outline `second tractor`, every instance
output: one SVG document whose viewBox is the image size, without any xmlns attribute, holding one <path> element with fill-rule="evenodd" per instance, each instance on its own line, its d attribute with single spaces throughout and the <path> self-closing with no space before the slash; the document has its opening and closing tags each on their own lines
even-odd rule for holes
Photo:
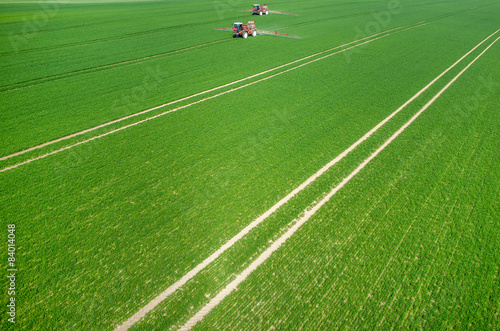
<svg viewBox="0 0 500 331">
<path fill-rule="evenodd" d="M 263 14 L 268 15 L 269 13 L 268 9 L 268 5 L 266 4 L 263 5 L 255 4 L 253 6 L 252 12 L 253 10 L 253 15 L 258 15 L 262 16 Z"/>
</svg>

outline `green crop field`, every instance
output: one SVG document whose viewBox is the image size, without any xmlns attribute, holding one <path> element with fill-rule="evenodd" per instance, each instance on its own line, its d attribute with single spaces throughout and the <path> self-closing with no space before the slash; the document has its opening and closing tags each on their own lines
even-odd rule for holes
<svg viewBox="0 0 500 331">
<path fill-rule="evenodd" d="M 500 324 L 500 1 L 496 0 L 348 0 L 272 1 L 268 10 L 296 14 L 251 16 L 252 3 L 239 0 L 164 0 L 152 1 L 86 0 L 42 1 L 0 0 L 0 110 L 1 330 L 393 330 L 499 330 Z M 258 30 L 298 36 L 294 38 L 264 35 L 234 39 L 231 31 L 215 30 L 255 19 Z"/>
</svg>

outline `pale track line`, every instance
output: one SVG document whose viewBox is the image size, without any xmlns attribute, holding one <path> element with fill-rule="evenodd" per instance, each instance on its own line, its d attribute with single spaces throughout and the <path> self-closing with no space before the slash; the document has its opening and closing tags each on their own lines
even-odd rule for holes
<svg viewBox="0 0 500 331">
<path fill-rule="evenodd" d="M 212 262 L 225 251 L 233 245 L 266 219 L 283 205 L 285 204 L 297 194 L 304 189 L 332 166 L 339 161 L 377 130 L 372 130 L 359 140 L 343 153 L 333 160 L 328 164 L 272 207 L 262 215 L 251 223 L 232 238 L 206 259 L 176 282 L 159 295 L 121 325 L 116 328 L 116 330 L 127 330 L 164 300 L 197 274 Z M 228 91 L 223 92 L 209 98 L 213 98 L 248 86 L 298 68 L 334 55 L 390 35 L 388 34 L 342 50 L 302 64 L 298 66 L 265 78 Z M 382 125 L 375 127 L 378 129 Z M 160 114 L 154 117 L 162 115 Z"/>
<path fill-rule="evenodd" d="M 286 73 L 335 55 L 386 37 L 391 35 L 396 32 L 393 32 L 355 45 L 327 55 L 314 59 L 291 68 L 246 84 L 220 93 L 191 103 L 183 106 L 178 107 L 130 124 L 124 126 L 93 137 L 83 141 L 69 145 L 54 151 L 0 169 L 1 172 L 17 168 L 18 167 L 33 162 L 69 149 L 89 142 L 109 135 L 160 117 L 173 112 L 210 100 L 226 94 L 231 93 L 250 86 Z M 114 123 L 160 108 L 164 107 L 164 104 L 139 113 L 127 116 L 126 118 L 115 120 Z M 67 139 L 66 137 L 44 144 L 46 146 L 55 142 L 59 142 Z M 24 154 L 26 151 L 15 153 L 16 155 Z M 1 160 L 14 156 L 14 154 L 0 159 Z M 95 128 L 86 131 L 85 133 L 95 130 Z M 104 124 L 99 127 L 107 126 L 109 124 Z M 38 146 L 31 149 L 31 150 L 40 148 Z M 76 134 L 71 137 L 74 137 L 81 134 Z M 178 101 L 169 103 L 169 104 L 176 103 Z"/>
<path fill-rule="evenodd" d="M 276 211 L 313 182 L 330 168 L 341 160 L 359 145 L 367 139 L 381 127 L 414 100 L 429 88 L 440 78 L 463 60 L 468 55 L 492 36 L 497 33 L 500 29 L 490 35 L 437 77 L 390 115 L 362 137 L 342 153 L 322 168 L 263 214 L 247 226 L 207 258 L 169 287 L 165 291 L 161 293 L 122 324 L 117 327 L 114 331 L 120 331 L 127 330 L 141 319 L 169 296 L 195 276 L 224 252 L 231 247 L 242 238 Z"/>
<path fill-rule="evenodd" d="M 174 109 L 169 110 L 151 117 L 132 123 L 100 135 L 95 136 L 86 140 L 70 145 L 64 147 L 28 160 L 23 161 L 13 165 L 2 168 L 0 172 L 4 172 L 41 159 L 89 142 L 109 135 L 154 119 L 179 110 L 204 102 L 218 97 L 250 86 L 275 77 L 310 64 L 349 50 L 388 36 L 392 34 L 387 34 L 344 49 L 304 63 L 286 70 L 261 79 L 220 93 L 197 101 Z M 160 108 L 164 106 L 159 106 L 151 109 L 151 110 Z M 137 115 L 130 115 L 129 118 Z"/>
<path fill-rule="evenodd" d="M 381 35 L 391 32 L 395 32 L 401 29 L 405 30 L 411 28 L 415 28 L 427 24 L 427 23 L 418 22 L 415 26 L 407 27 L 409 26 L 404 26 L 388 30 L 338 46 L 319 52 L 297 60 L 284 64 L 250 76 L 207 90 L 179 99 L 151 108 L 104 123 L 94 127 L 87 129 L 35 146 L 4 156 L 0 157 L 0 161 L 2 161 L 17 156 L 57 143 L 97 130 L 126 120 L 131 118 L 151 112 L 158 109 L 162 108 L 203 95 L 255 78 L 280 69 L 309 59 L 314 57 L 364 40 Z"/>
<path fill-rule="evenodd" d="M 53 144 L 59 142 L 85 134 L 93 131 L 158 109 L 208 93 L 261 75 L 290 65 L 332 50 L 357 42 L 366 38 L 358 40 L 307 57 L 263 72 L 210 90 L 205 91 L 180 99 L 133 114 L 127 116 L 101 125 L 60 138 L 6 156 L 0 157 L 1 161 L 33 151 Z M 142 120 L 77 143 L 62 148 L 28 160 L 0 169 L 0 173 L 17 167 L 46 157 L 68 149 L 94 140 L 122 130 L 164 115 L 199 103 L 240 89 L 298 68 L 305 65 L 348 50 L 373 41 L 393 34 L 391 33 L 367 41 L 317 59 L 268 77 L 216 95 L 181 107 L 176 108 Z M 467 56 L 488 39 L 499 31 L 499 29 L 484 40 L 432 81 L 397 110 L 386 120 L 386 122 L 424 92 L 440 78 L 459 63 Z M 402 31 L 418 27 L 428 23 L 424 23 L 408 28 L 403 29 Z M 380 126 L 386 123 L 381 122 Z M 395 28 L 394 30 L 401 28 Z"/>
<path fill-rule="evenodd" d="M 111 121 L 92 128 L 88 129 L 60 138 L 6 156 L 0 157 L 1 161 L 17 156 L 60 142 L 79 136 L 140 115 L 171 105 L 232 85 L 290 65 L 304 60 L 330 51 L 371 37 L 376 35 L 372 36 L 342 45 L 336 47 L 289 63 L 263 72 L 234 82 L 205 91 L 180 99 L 158 106 Z M 150 120 L 167 114 L 214 98 L 240 89 L 279 75 L 333 55 L 340 53 L 387 36 L 397 32 L 392 32 L 356 45 L 311 61 L 257 81 L 241 86 L 201 100 L 156 115 L 88 139 L 62 148 L 25 161 L 0 169 L 1 172 L 17 168 L 19 166 L 30 163 L 60 152 L 94 140 Z M 378 125 L 383 125 L 405 107 L 424 92 L 438 80 L 488 39 L 497 33 L 499 29 L 484 40 L 432 81 L 397 110 L 384 122 Z M 400 30 L 403 31 L 422 26 L 428 23 L 424 23 Z M 401 28 L 390 29 L 384 32 L 401 29 Z"/>
<path fill-rule="evenodd" d="M 318 203 L 310 209 L 306 209 L 303 216 L 297 220 L 292 221 L 293 225 L 277 240 L 269 247 L 253 262 L 231 282 L 183 325 L 180 330 L 185 331 L 189 330 L 199 322 L 230 294 L 254 271 L 262 264 L 277 250 L 304 224 L 325 204 L 341 189 L 372 161 L 374 158 L 388 146 L 402 133 L 427 109 L 474 63 L 500 39 L 500 36 L 494 41 L 447 84 L 422 108 L 407 122 L 399 129 L 385 142 L 338 185 L 331 191 Z M 408 231 L 407 231 L 398 245 L 395 252 L 398 250 Z M 386 270 L 387 264 L 381 274 Z M 411 227 L 416 217 L 410 226 Z"/>
</svg>

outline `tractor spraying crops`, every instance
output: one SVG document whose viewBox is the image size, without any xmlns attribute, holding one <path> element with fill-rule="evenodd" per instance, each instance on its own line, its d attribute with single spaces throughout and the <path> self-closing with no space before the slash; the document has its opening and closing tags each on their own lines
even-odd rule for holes
<svg viewBox="0 0 500 331">
<path fill-rule="evenodd" d="M 232 29 L 233 33 L 233 37 L 241 37 L 245 39 L 251 34 L 254 38 L 257 34 L 256 23 L 255 21 L 249 21 L 248 24 L 244 24 L 239 22 L 234 23 Z"/>
<path fill-rule="evenodd" d="M 256 4 L 254 4 L 252 9 L 253 15 L 258 15 L 262 16 L 263 14 L 267 15 L 269 14 L 268 5 L 266 4 L 262 5 Z"/>
<path fill-rule="evenodd" d="M 261 5 L 259 4 L 254 4 L 252 9 L 241 9 L 238 11 L 251 12 L 252 12 L 252 15 L 258 15 L 263 16 L 261 15 L 278 14 L 283 15 L 298 16 L 295 14 L 293 14 L 281 11 L 269 10 L 268 8 L 268 4 Z"/>
<path fill-rule="evenodd" d="M 223 27 L 219 28 L 214 28 L 215 30 L 226 31 L 232 31 L 234 38 L 238 37 L 242 37 L 243 39 L 247 39 L 250 35 L 254 37 L 258 35 L 262 35 L 282 37 L 298 39 L 301 37 L 293 35 L 283 33 L 279 33 L 275 31 L 257 30 L 255 21 L 249 21 L 248 24 L 240 23 L 242 22 L 237 22 L 233 23 L 233 28 L 227 28 Z"/>
</svg>

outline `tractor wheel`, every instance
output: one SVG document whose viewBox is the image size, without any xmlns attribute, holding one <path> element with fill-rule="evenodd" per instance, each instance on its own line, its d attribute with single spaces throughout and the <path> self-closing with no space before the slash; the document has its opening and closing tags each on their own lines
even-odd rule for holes
<svg viewBox="0 0 500 331">
<path fill-rule="evenodd" d="M 244 38 L 242 39 L 247 39 L 248 35 L 248 32 L 244 31 L 246 32 L 244 32 L 242 37 Z"/>
<path fill-rule="evenodd" d="M 262 10 L 260 13 L 259 11 L 259 15 L 262 16 L 263 14 Z"/>
<path fill-rule="evenodd" d="M 254 29 L 252 32 L 252 37 L 256 37 L 257 33 L 256 29 L 255 31 Z"/>
<path fill-rule="evenodd" d="M 269 13 L 268 9 L 267 11 L 266 9 L 265 15 L 268 15 Z"/>
</svg>

